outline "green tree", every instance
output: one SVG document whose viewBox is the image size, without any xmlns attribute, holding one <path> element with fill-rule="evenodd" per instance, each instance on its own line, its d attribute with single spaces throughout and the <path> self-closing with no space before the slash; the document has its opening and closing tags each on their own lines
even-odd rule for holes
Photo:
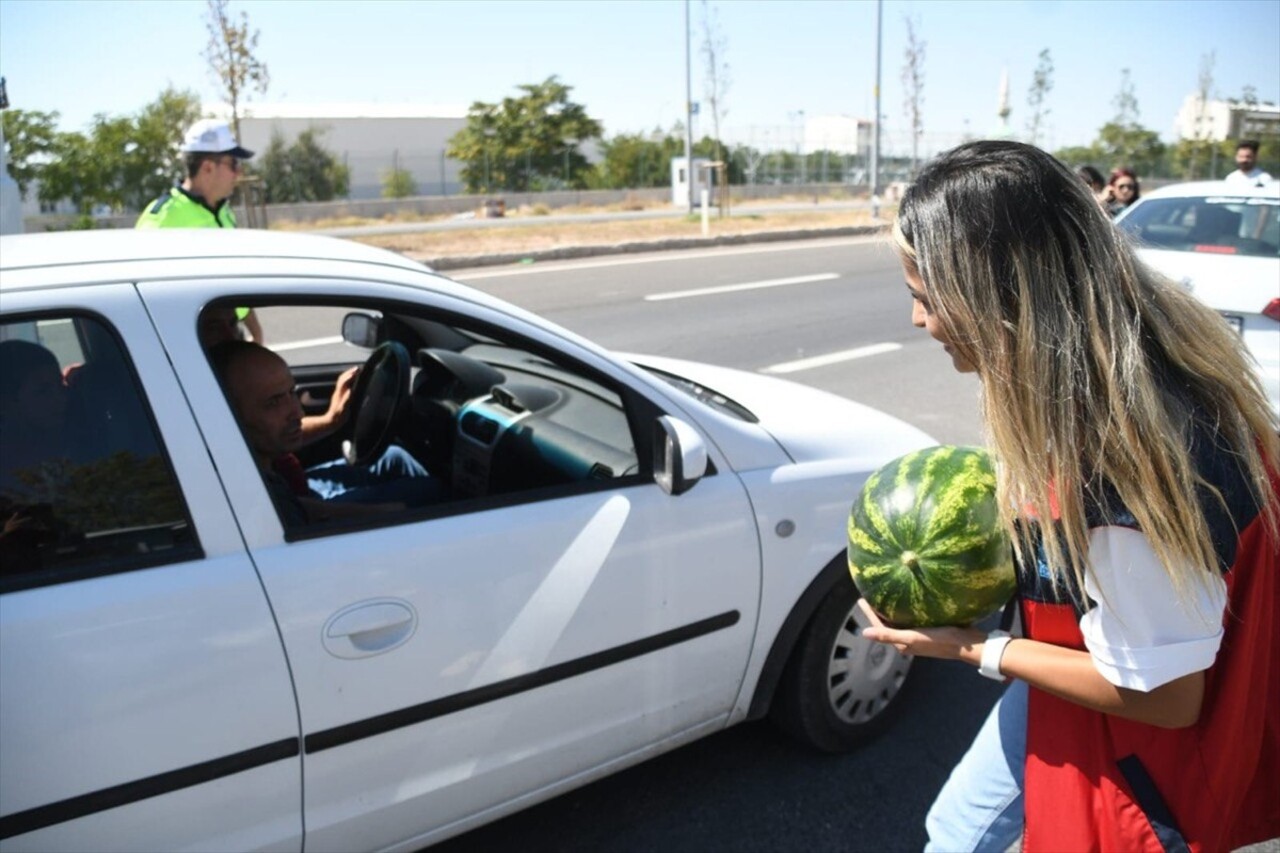
<svg viewBox="0 0 1280 853">
<path fill-rule="evenodd" d="M 1039 61 L 1033 75 L 1032 83 L 1028 91 L 1028 99 L 1029 117 L 1027 125 L 1028 141 L 1033 145 L 1037 145 L 1044 120 L 1051 111 L 1045 104 L 1047 97 L 1053 86 L 1053 65 L 1049 49 L 1045 48 L 1039 53 Z"/>
<path fill-rule="evenodd" d="M 71 201 L 80 212 L 87 214 L 103 195 L 103 184 L 108 171 L 100 169 L 93 156 L 93 147 L 89 137 L 80 132 L 59 132 L 53 142 L 50 161 L 39 170 L 37 177 L 39 182 L 37 197 L 44 202 Z"/>
<path fill-rule="evenodd" d="M 412 196 L 417 194 L 417 187 L 410 172 L 406 169 L 395 167 L 382 173 L 382 194 L 384 198 L 398 199 Z"/>
<path fill-rule="evenodd" d="M 320 144 L 318 137 L 324 130 L 312 127 L 301 132 L 292 144 L 287 144 L 280 133 L 274 134 L 266 150 L 262 155 L 260 171 L 256 173 L 262 177 L 265 185 L 265 199 L 267 203 L 282 203 L 327 201 L 346 196 L 349 191 L 349 168 Z"/>
<path fill-rule="evenodd" d="M 231 109 L 236 138 L 240 140 L 240 104 L 250 90 L 265 94 L 269 84 L 268 67 L 256 57 L 259 32 L 249 28 L 247 13 L 241 11 L 238 25 L 228 10 L 228 0 L 207 0 L 206 23 L 209 39 L 204 53 L 211 75 Z"/>
<path fill-rule="evenodd" d="M 562 83 L 553 75 L 541 83 L 518 85 L 519 96 L 506 98 L 499 104 L 476 102 L 469 108 L 466 126 L 449 140 L 447 156 L 464 163 L 460 176 L 468 193 L 491 190 L 526 191 L 565 184 L 576 187 L 586 186 L 585 172 L 591 167 L 578 148 L 583 141 L 600 138 L 603 126 L 588 115 L 584 107 L 570 100 L 571 87 Z M 564 173 L 566 160 L 568 164 L 567 181 Z"/>
<path fill-rule="evenodd" d="M 185 130 L 201 117 L 201 104 L 197 94 L 190 90 L 178 90 L 169 85 L 156 98 L 142 109 L 135 119 L 134 154 L 140 163 L 131 191 L 132 201 L 129 206 L 136 210 L 184 178 L 184 158 L 179 149 Z"/>
<path fill-rule="evenodd" d="M 8 154 L 10 174 L 17 185 L 22 198 L 26 199 L 28 190 L 53 155 L 57 144 L 58 131 L 56 125 L 60 113 L 10 109 L 0 112 L 0 118 L 3 122 L 3 132 Z"/>
<path fill-rule="evenodd" d="M 1115 117 L 1100 129 L 1094 144 L 1103 160 L 1113 168 L 1124 166 L 1134 169 L 1139 175 L 1149 175 L 1161 170 L 1166 147 L 1160 141 L 1157 133 L 1142 126 L 1138 121 L 1140 112 L 1129 68 L 1124 68 L 1122 72 L 1120 89 L 1113 101 L 1117 111 Z"/>
</svg>

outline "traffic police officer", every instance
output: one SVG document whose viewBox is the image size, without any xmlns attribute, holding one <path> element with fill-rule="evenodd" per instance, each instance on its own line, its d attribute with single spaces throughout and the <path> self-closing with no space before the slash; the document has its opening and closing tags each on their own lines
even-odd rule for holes
<svg viewBox="0 0 1280 853">
<path fill-rule="evenodd" d="M 235 215 L 228 201 L 233 192 L 242 169 L 242 161 L 252 157 L 254 153 L 240 146 L 227 122 L 215 119 L 203 119 L 191 126 L 185 134 L 180 150 L 184 155 L 186 178 L 148 205 L 138 219 L 135 227 L 139 229 L 178 228 L 236 228 Z M 262 342 L 261 327 L 253 311 L 237 308 L 238 318 L 243 322 L 255 341 Z"/>
</svg>

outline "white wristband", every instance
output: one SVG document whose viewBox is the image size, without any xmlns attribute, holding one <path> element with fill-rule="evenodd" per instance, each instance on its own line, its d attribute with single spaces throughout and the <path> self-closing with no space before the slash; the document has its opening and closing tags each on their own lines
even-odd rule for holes
<svg viewBox="0 0 1280 853">
<path fill-rule="evenodd" d="M 984 643 L 978 672 L 985 677 L 1004 682 L 1005 678 L 1000 669 L 1001 660 L 1006 647 L 1012 638 L 1008 632 L 1000 630 L 994 630 L 988 634 Z"/>
</svg>

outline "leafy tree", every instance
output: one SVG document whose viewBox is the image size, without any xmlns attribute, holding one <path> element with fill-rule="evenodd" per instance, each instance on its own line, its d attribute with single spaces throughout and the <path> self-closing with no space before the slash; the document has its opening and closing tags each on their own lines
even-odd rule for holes
<svg viewBox="0 0 1280 853">
<path fill-rule="evenodd" d="M 231 109 L 236 138 L 240 140 L 240 103 L 250 89 L 264 95 L 269 84 L 268 68 L 256 56 L 259 34 L 257 30 L 250 31 L 247 14 L 242 11 L 238 25 L 228 11 L 228 0 L 207 0 L 206 21 L 209 38 L 204 54 L 213 78 Z"/>
<path fill-rule="evenodd" d="M 9 172 L 17 185 L 22 198 L 27 198 L 27 192 L 33 181 L 38 180 L 41 170 L 52 156 L 57 144 L 58 132 L 56 126 L 60 113 L 10 109 L 0 112 L 0 118 L 3 122 L 3 133 L 8 152 Z"/>
<path fill-rule="evenodd" d="M 71 201 L 81 213 L 88 213 L 104 194 L 103 185 L 108 171 L 102 170 L 94 158 L 92 142 L 89 137 L 79 132 L 62 132 L 55 137 L 50 152 L 51 160 L 40 169 L 36 176 L 39 182 L 37 196 L 42 202 Z"/>
<path fill-rule="evenodd" d="M 1076 167 L 1083 165 L 1092 165 L 1105 172 L 1098 164 L 1104 161 L 1104 155 L 1095 143 L 1089 146 L 1073 146 L 1063 147 L 1054 152 L 1055 157 L 1069 166 Z"/>
<path fill-rule="evenodd" d="M 907 42 L 904 54 L 904 64 L 901 75 L 904 88 L 904 106 L 911 132 L 912 146 L 911 172 L 913 176 L 917 170 L 919 161 L 919 144 L 923 134 L 923 120 L 922 116 L 924 75 L 924 63 L 926 52 L 926 44 L 917 34 L 918 21 L 914 23 L 910 17 L 903 16 L 907 31 Z"/>
<path fill-rule="evenodd" d="M 1046 97 L 1053 87 L 1052 77 L 1054 68 L 1049 49 L 1045 48 L 1039 53 L 1039 61 L 1033 75 L 1032 83 L 1028 92 L 1029 117 L 1027 126 L 1028 140 L 1033 146 L 1037 144 L 1044 119 L 1052 111 L 1045 106 Z"/>
<path fill-rule="evenodd" d="M 527 191 L 564 183 L 583 188 L 590 165 L 577 148 L 582 141 L 601 138 L 602 125 L 587 114 L 585 108 L 569 99 L 572 87 L 562 84 L 554 74 L 541 83 L 518 85 L 519 96 L 506 98 L 499 104 L 476 102 L 469 108 L 466 126 L 449 140 L 447 156 L 465 163 L 460 175 L 468 192 L 480 192 L 496 188 L 509 191 Z M 564 175 L 566 158 L 569 164 L 567 182 Z"/>
<path fill-rule="evenodd" d="M 410 172 L 406 169 L 394 167 L 382 174 L 382 194 L 384 198 L 398 199 L 412 196 L 417 194 L 417 187 Z"/>
<path fill-rule="evenodd" d="M 265 203 L 282 203 L 326 201 L 345 196 L 349 193 L 349 169 L 319 143 L 318 136 L 324 132 L 313 127 L 302 131 L 291 145 L 286 143 L 282 135 L 275 133 L 262 157 L 259 174 L 265 182 Z"/>
<path fill-rule="evenodd" d="M 1140 175 L 1149 175 L 1159 170 L 1165 153 L 1165 146 L 1160 141 L 1157 133 L 1138 124 L 1139 108 L 1129 69 L 1125 67 L 1122 71 L 1121 86 L 1113 102 L 1117 111 L 1116 116 L 1101 128 L 1094 144 L 1098 149 L 1102 158 L 1113 167 L 1126 166 L 1133 169 Z"/>
<path fill-rule="evenodd" d="M 156 197 L 185 176 L 183 156 L 179 149 L 185 130 L 201 117 L 200 99 L 193 90 L 176 90 L 170 85 L 160 93 L 156 99 L 142 109 L 135 119 L 134 152 L 141 165 L 131 194 L 139 206 Z"/>
</svg>

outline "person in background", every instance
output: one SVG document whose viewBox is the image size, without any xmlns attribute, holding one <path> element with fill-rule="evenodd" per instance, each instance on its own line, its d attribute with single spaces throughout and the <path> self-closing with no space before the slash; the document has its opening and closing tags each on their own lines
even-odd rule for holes
<svg viewBox="0 0 1280 853">
<path fill-rule="evenodd" d="M 1102 199 L 1105 209 L 1114 218 L 1134 203 L 1140 198 L 1140 187 L 1135 171 L 1125 167 L 1118 167 L 1111 172 L 1107 186 L 1104 190 Z"/>
<path fill-rule="evenodd" d="M 1005 851 L 1020 839 L 1022 852 L 1094 850 L 1232 850 L 1280 834 L 1280 502 L 1280 425 L 1258 383 L 1250 381 L 1250 358 L 1238 334 L 1182 287 L 1138 262 L 1125 236 L 1110 224 L 1078 177 L 1047 153 L 1023 143 L 991 140 L 963 144 L 926 165 L 902 199 L 892 232 L 912 302 L 912 322 L 943 344 L 958 372 L 975 372 L 981 383 L 983 421 L 997 461 L 999 501 L 1016 557 L 1020 636 L 968 627 L 898 628 L 874 621 L 860 634 L 908 653 L 964 662 L 986 677 L 1011 682 L 933 804 L 926 821 L 930 851 Z"/>
<path fill-rule="evenodd" d="M 1257 157 L 1260 145 L 1257 140 L 1240 140 L 1237 145 L 1235 154 L 1236 170 L 1228 174 L 1224 179 L 1229 184 L 1236 186 L 1247 186 L 1260 187 L 1265 186 L 1273 180 L 1272 176 L 1257 166 Z"/>
<path fill-rule="evenodd" d="M 138 229 L 179 228 L 236 228 L 236 219 L 229 201 L 243 168 L 243 161 L 252 158 L 253 152 L 240 146 L 227 122 L 214 119 L 203 119 L 192 125 L 185 134 L 180 150 L 184 155 L 186 176 L 182 183 L 175 186 L 147 205 L 134 226 Z M 237 308 L 237 315 L 255 342 L 263 343 L 263 331 L 255 312 L 248 308 Z"/>
<path fill-rule="evenodd" d="M 1107 183 L 1102 174 L 1094 166 L 1086 164 L 1076 168 L 1076 174 L 1091 190 L 1101 206 L 1106 210 L 1106 195 Z"/>
</svg>

